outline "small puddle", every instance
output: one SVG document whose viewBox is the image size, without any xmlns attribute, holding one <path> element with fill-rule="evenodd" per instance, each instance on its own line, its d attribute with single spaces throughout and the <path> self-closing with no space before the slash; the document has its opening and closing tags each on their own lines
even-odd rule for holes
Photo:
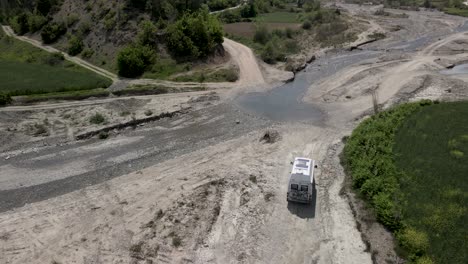
<svg viewBox="0 0 468 264">
<path fill-rule="evenodd" d="M 378 56 L 381 53 L 373 51 L 362 51 L 346 52 L 344 51 L 336 54 L 327 55 L 318 59 L 311 64 L 303 71 L 297 74 L 294 81 L 283 85 L 263 93 L 250 93 L 239 96 L 236 100 L 236 103 L 246 110 L 265 117 L 275 121 L 299 121 L 304 120 L 315 121 L 319 121 L 324 117 L 324 113 L 315 105 L 303 102 L 303 98 L 311 86 L 322 78 L 328 77 L 349 66 L 370 58 Z"/>
<path fill-rule="evenodd" d="M 464 74 L 468 74 L 468 63 L 464 64 L 457 65 L 451 69 L 447 69 L 439 72 L 445 75 L 455 75 Z"/>
</svg>

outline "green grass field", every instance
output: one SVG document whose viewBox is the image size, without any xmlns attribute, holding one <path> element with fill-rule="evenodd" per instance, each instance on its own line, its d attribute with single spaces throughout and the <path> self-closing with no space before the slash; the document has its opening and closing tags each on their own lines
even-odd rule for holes
<svg viewBox="0 0 468 264">
<path fill-rule="evenodd" d="M 403 217 L 405 224 L 411 227 L 427 237 L 429 243 L 426 253 L 437 263 L 468 263 L 468 230 L 466 226 L 468 219 L 468 102 L 456 102 L 431 105 L 410 116 L 397 131 L 394 149 L 397 166 L 403 171 L 406 176 L 400 180 L 400 190 L 404 194 L 406 202 L 403 208 Z"/>
<path fill-rule="evenodd" d="M 255 20 L 267 23 L 300 23 L 302 22 L 298 19 L 298 15 L 297 13 L 285 12 L 274 12 L 272 13 L 265 13 L 258 16 Z"/>
<path fill-rule="evenodd" d="M 351 174 L 353 186 L 375 211 L 378 220 L 393 231 L 399 243 L 399 253 L 413 263 L 468 263 L 467 229 L 468 215 L 466 206 L 468 202 L 468 102 L 445 103 L 435 104 L 427 100 L 416 103 L 404 104 L 374 116 L 362 122 L 347 140 L 344 152 L 344 159 L 347 171 Z"/>
<path fill-rule="evenodd" d="M 65 60 L 56 54 L 52 54 L 44 51 L 29 44 L 5 36 L 0 28 L 0 93 L 9 94 L 13 96 L 20 95 L 40 94 L 45 93 L 83 90 L 87 90 L 97 88 L 105 88 L 111 85 L 112 81 Z"/>
<path fill-rule="evenodd" d="M 451 8 L 446 8 L 445 7 L 444 12 L 448 14 L 461 16 L 468 17 L 468 9 Z"/>
</svg>

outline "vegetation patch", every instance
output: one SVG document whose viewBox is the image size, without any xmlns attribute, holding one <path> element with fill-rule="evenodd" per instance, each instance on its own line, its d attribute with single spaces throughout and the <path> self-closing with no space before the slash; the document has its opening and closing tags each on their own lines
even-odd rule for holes
<svg viewBox="0 0 468 264">
<path fill-rule="evenodd" d="M 95 97 L 106 97 L 110 95 L 110 92 L 102 88 L 97 88 L 99 89 L 85 90 L 76 91 L 60 92 L 55 93 L 37 94 L 30 95 L 23 97 L 15 98 L 15 102 L 30 103 L 51 100 L 81 100 L 90 98 Z"/>
<path fill-rule="evenodd" d="M 133 85 L 125 89 L 117 91 L 114 91 L 111 93 L 117 96 L 136 95 L 151 95 L 158 94 L 175 93 L 180 92 L 201 91 L 205 91 L 207 87 L 196 86 L 198 87 L 188 87 L 178 88 L 168 87 L 160 85 Z"/>
<path fill-rule="evenodd" d="M 207 82 L 233 82 L 237 81 L 239 77 L 239 73 L 237 68 L 223 68 L 225 69 L 220 69 L 213 71 L 205 73 L 205 72 L 197 72 L 190 74 L 176 76 L 168 79 L 179 82 L 198 82 L 202 83 Z"/>
<path fill-rule="evenodd" d="M 284 12 L 275 12 L 263 14 L 259 15 L 255 20 L 255 21 L 259 21 L 267 23 L 300 23 L 301 21 L 297 14 L 297 13 L 282 11 Z"/>
<path fill-rule="evenodd" d="M 94 89 L 101 87 L 105 88 L 111 85 L 111 80 L 100 76 L 86 69 L 64 60 L 63 55 L 59 54 L 49 53 L 25 43 L 4 35 L 1 29 L 0 41 L 0 65 L 0 93 L 7 94 L 11 96 L 38 94 L 44 93 Z"/>
<path fill-rule="evenodd" d="M 465 118 L 468 114 L 468 102 L 433 104 L 429 100 L 416 103 L 405 104 L 378 114 L 362 122 L 353 132 L 347 141 L 344 152 L 346 166 L 352 177 L 353 186 L 375 211 L 378 220 L 394 232 L 399 242 L 401 253 L 411 261 L 418 263 L 466 263 L 468 248 L 464 242 L 467 235 L 465 224 L 468 220 L 466 208 L 468 188 L 465 177 L 468 170 L 468 158 L 460 153 L 468 152 L 468 141 L 466 136 L 468 129 L 468 123 Z"/>
<path fill-rule="evenodd" d="M 241 11 L 234 11 L 226 12 L 220 15 L 220 19 L 225 22 L 224 29 L 228 37 L 240 42 L 250 47 L 267 63 L 273 64 L 279 61 L 285 61 L 289 55 L 298 54 L 306 43 L 312 42 L 322 46 L 338 46 L 356 39 L 355 33 L 350 32 L 348 22 L 338 9 L 333 9 L 322 7 L 319 1 L 275 1 L 265 4 L 264 1 L 250 1 Z M 255 6 L 251 12 L 247 12 L 253 5 Z"/>
<path fill-rule="evenodd" d="M 444 12 L 448 14 L 461 16 L 466 17 L 468 17 L 468 9 L 464 8 L 463 9 L 461 8 L 452 7 L 450 8 L 446 8 L 445 7 Z"/>
</svg>

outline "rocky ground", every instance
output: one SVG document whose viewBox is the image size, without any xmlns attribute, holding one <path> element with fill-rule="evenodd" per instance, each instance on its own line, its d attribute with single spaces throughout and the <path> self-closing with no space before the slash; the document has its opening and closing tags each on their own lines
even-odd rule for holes
<svg viewBox="0 0 468 264">
<path fill-rule="evenodd" d="M 462 19 L 437 13 L 401 11 L 409 15 L 382 18 L 374 15 L 374 8 L 345 5 L 349 10 L 385 30 L 387 38 L 361 47 L 353 52 L 345 50 L 323 54 L 290 84 L 282 88 L 267 90 L 268 86 L 243 84 L 240 90 L 219 90 L 215 96 L 207 94 L 136 97 L 127 101 L 113 100 L 94 105 L 56 107 L 54 114 L 46 105 L 32 109 L 0 110 L 3 144 L 0 159 L 0 262 L 7 263 L 398 263 L 391 235 L 380 226 L 348 188 L 339 156 L 343 147 L 342 138 L 350 133 L 360 120 L 374 111 L 374 100 L 380 109 L 402 101 L 426 98 L 445 100 L 467 99 L 466 74 L 449 75 L 439 72 L 450 64 L 458 64 L 468 59 L 458 51 L 468 37 L 461 31 Z M 95 138 L 79 141 L 66 137 L 65 132 L 55 132 L 38 138 L 28 134 L 23 123 L 27 121 L 58 118 L 67 111 L 84 125 L 88 116 L 79 113 L 80 108 L 85 113 L 98 110 L 106 113 L 128 111 L 143 118 L 145 110 L 152 109 L 154 114 L 164 111 L 187 109 L 175 116 L 112 132 L 107 139 Z M 318 161 L 313 203 L 308 206 L 287 203 L 285 198 L 290 162 L 295 156 L 312 157 Z M 258 103 L 266 109 L 250 108 L 237 100 L 239 92 L 257 91 L 271 104 Z M 309 117 L 291 121 L 286 117 L 267 119 L 268 113 L 289 108 L 290 119 L 311 105 L 318 110 Z M 389 21 L 406 28 L 400 32 L 390 30 Z M 269 142 L 263 141 L 266 131 L 275 136 Z M 249 79 L 255 80 L 255 73 L 250 72 Z M 9 127 L 17 128 L 17 132 L 7 131 Z M 114 115 L 117 121 L 124 117 Z M 278 89 L 291 89 L 284 93 Z"/>
</svg>

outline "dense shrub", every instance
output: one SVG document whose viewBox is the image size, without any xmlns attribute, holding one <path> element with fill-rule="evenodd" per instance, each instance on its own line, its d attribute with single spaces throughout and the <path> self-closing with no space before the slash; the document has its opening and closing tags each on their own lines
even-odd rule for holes
<svg viewBox="0 0 468 264">
<path fill-rule="evenodd" d="M 38 12 L 44 16 L 46 16 L 52 8 L 53 4 L 52 0 L 37 0 L 36 4 L 36 8 Z"/>
<path fill-rule="evenodd" d="M 103 115 L 99 113 L 95 113 L 94 115 L 90 117 L 90 123 L 93 124 L 101 124 L 105 122 L 106 120 L 106 119 Z"/>
<path fill-rule="evenodd" d="M 312 25 L 310 21 L 305 21 L 304 23 L 303 21 L 302 28 L 306 30 L 307 30 L 311 29 Z"/>
<path fill-rule="evenodd" d="M 395 144 L 401 148 L 401 134 L 396 142 L 397 132 L 405 126 L 405 136 L 421 133 L 416 127 L 421 124 L 415 125 L 413 120 L 408 121 L 415 116 L 419 116 L 422 112 L 433 108 L 421 108 L 433 104 L 428 99 L 420 102 L 405 104 L 378 114 L 364 121 L 356 128 L 348 139 L 344 151 L 345 162 L 352 178 L 353 187 L 358 190 L 374 209 L 378 220 L 395 233 L 400 245 L 409 259 L 413 263 L 433 263 L 428 250 L 431 245 L 434 253 L 434 237 L 438 238 L 442 234 L 433 234 L 432 230 L 446 230 L 440 227 L 458 221 L 462 207 L 453 206 L 442 210 L 433 207 L 431 200 L 426 200 L 426 205 L 421 205 L 417 208 L 427 206 L 428 208 L 422 209 L 430 212 L 426 218 L 419 212 L 408 212 L 409 203 L 414 204 L 422 201 L 408 200 L 417 191 L 409 192 L 410 186 L 416 181 L 427 181 L 415 176 L 411 172 L 397 165 L 395 159 L 399 160 L 399 153 L 395 154 Z M 425 193 L 431 191 L 430 188 L 434 188 L 435 192 L 439 192 L 439 185 L 433 187 L 429 184 L 418 191 Z M 413 163 L 420 163 L 424 156 L 412 155 L 414 158 Z M 419 167 L 414 169 L 420 173 L 427 174 L 422 172 Z M 445 254 L 456 260 L 454 254 Z M 455 143 L 449 141 L 449 147 Z M 442 203 L 443 199 L 439 197 L 438 201 Z M 463 235 L 452 240 L 461 239 Z M 442 243 L 454 242 L 446 240 Z M 424 115 L 425 118 L 429 119 L 429 115 Z M 411 142 L 416 144 L 414 138 Z M 421 123 L 425 122 L 420 117 Z M 437 177 L 443 176 L 436 173 Z M 448 183 L 445 188 L 450 188 Z M 436 155 L 431 152 L 430 156 Z"/>
<path fill-rule="evenodd" d="M 232 23 L 234 23 L 242 21 L 242 17 L 240 11 L 238 10 L 230 10 L 228 11 L 222 12 L 218 14 L 219 19 L 223 22 L 227 24 Z"/>
<path fill-rule="evenodd" d="M 150 66 L 155 63 L 156 59 L 156 53 L 151 48 L 147 46 L 135 45 L 130 45 L 120 51 L 117 57 L 118 72 L 120 76 L 126 77 L 130 78 L 140 76 Z"/>
<path fill-rule="evenodd" d="M 247 5 L 246 5 L 241 9 L 240 14 L 242 18 L 249 18 L 256 17 L 258 14 L 259 13 L 257 7 L 254 2 L 251 2 Z"/>
<path fill-rule="evenodd" d="M 267 27 L 263 24 L 259 25 L 258 25 L 255 32 L 253 40 L 256 42 L 264 45 L 270 40 L 271 36 L 271 35 Z"/>
<path fill-rule="evenodd" d="M 22 35 L 28 32 L 29 31 L 28 16 L 26 13 L 23 13 L 19 15 L 12 18 L 11 17 L 10 24 L 11 26 L 17 35 Z"/>
<path fill-rule="evenodd" d="M 174 56 L 180 59 L 193 59 L 206 57 L 207 55 L 212 54 L 217 46 L 223 42 L 223 30 L 218 20 L 213 16 L 209 15 L 208 11 L 204 10 L 191 14 L 185 14 L 183 17 L 167 28 L 167 35 L 166 44 L 169 50 L 172 52 Z"/>
<path fill-rule="evenodd" d="M 28 17 L 28 22 L 29 32 L 35 32 L 40 30 L 47 22 L 47 18 L 41 15 L 35 15 L 33 14 Z"/>
<path fill-rule="evenodd" d="M 54 42 L 60 38 L 60 37 L 67 32 L 65 25 L 62 23 L 51 22 L 44 26 L 41 32 L 41 37 L 43 41 L 45 44 L 49 44 Z"/>
<path fill-rule="evenodd" d="M 10 95 L 6 94 L 0 94 L 0 106 L 4 106 L 10 104 L 12 101 L 12 99 Z"/>
<path fill-rule="evenodd" d="M 70 56 L 75 56 L 82 52 L 84 46 L 83 41 L 80 37 L 74 36 L 72 36 L 69 41 L 67 50 Z"/>
<path fill-rule="evenodd" d="M 90 58 L 94 53 L 94 51 L 93 50 L 89 48 L 86 48 L 82 51 L 81 56 L 84 58 Z"/>
<path fill-rule="evenodd" d="M 212 11 L 216 11 L 225 9 L 231 7 L 236 6 L 238 1 L 236 0 L 210 0 L 206 2 L 211 12 Z"/>
<path fill-rule="evenodd" d="M 138 41 L 140 45 L 145 45 L 153 47 L 155 47 L 157 43 L 157 28 L 152 22 L 148 20 L 145 20 L 140 23 L 140 31 L 138 35 Z"/>
</svg>

